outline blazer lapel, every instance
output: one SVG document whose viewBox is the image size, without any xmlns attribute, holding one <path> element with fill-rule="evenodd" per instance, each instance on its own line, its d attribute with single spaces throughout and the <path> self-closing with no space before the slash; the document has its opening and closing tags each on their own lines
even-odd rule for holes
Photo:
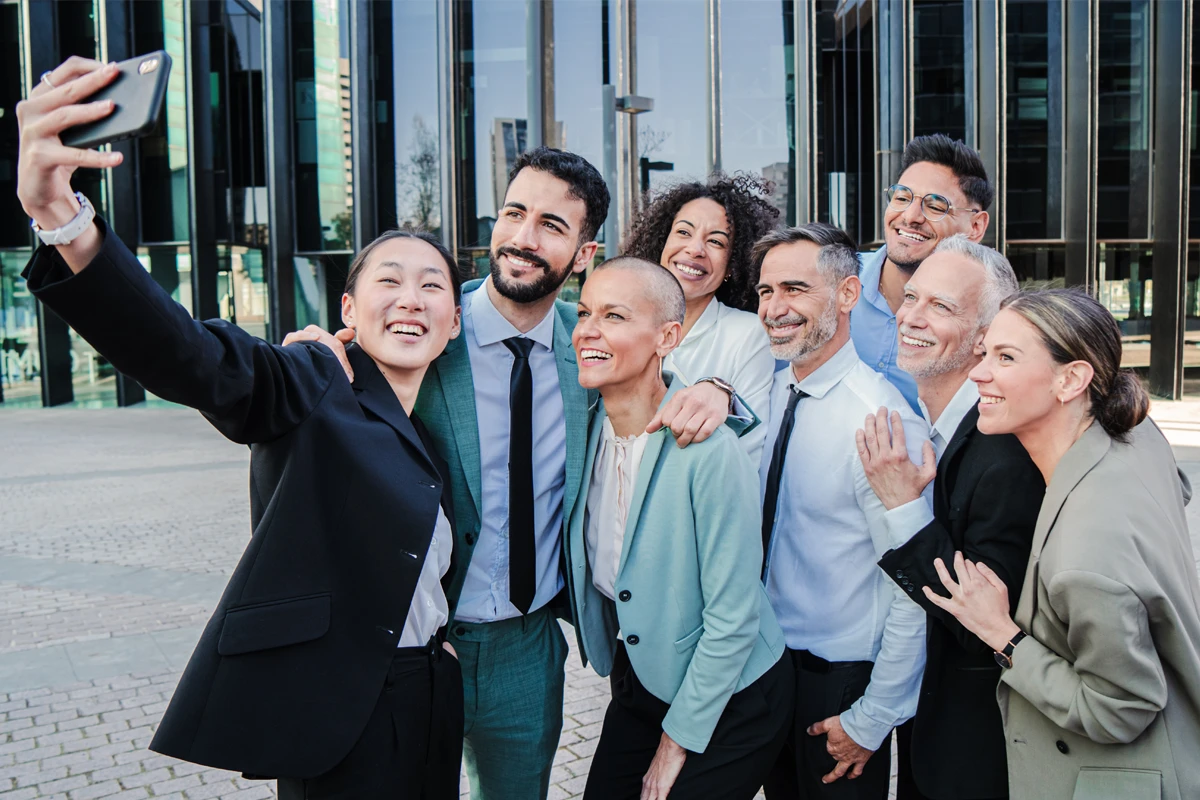
<svg viewBox="0 0 1200 800">
<path fill-rule="evenodd" d="M 440 477 L 440 473 L 427 451 L 423 442 L 391 387 L 373 360 L 358 345 L 347 348 L 347 355 L 355 374 L 353 385 L 356 398 L 360 405 L 395 429 L 402 439 L 406 440 L 418 454 L 431 474 Z"/>
<path fill-rule="evenodd" d="M 468 334 L 464 334 L 449 341 L 445 351 L 434 363 L 451 423 L 450 427 L 470 494 L 478 514 L 481 510 L 481 460 L 478 421 L 469 355 L 465 339 Z"/>
<path fill-rule="evenodd" d="M 571 339 L 572 333 L 557 312 L 554 319 L 554 332 L 553 347 L 563 405 L 566 429 L 565 481 L 563 507 L 564 520 L 569 521 L 575 504 L 579 498 L 589 445 L 588 438 L 588 418 L 589 400 L 588 393 L 579 383 L 577 362 Z"/>
<path fill-rule="evenodd" d="M 1095 467 L 1108 451 L 1112 440 L 1098 423 L 1094 422 L 1090 426 L 1061 459 L 1052 476 L 1041 506 L 1032 541 L 1030 559 L 1016 615 L 1016 622 L 1027 629 L 1036 610 L 1037 595 L 1036 591 L 1037 565 L 1050 533 L 1066 500 L 1081 480 Z"/>
<path fill-rule="evenodd" d="M 619 576 L 625 565 L 632 547 L 634 537 L 647 494 L 649 484 L 654 473 L 656 465 L 668 436 L 667 429 L 664 428 L 649 436 L 639 467 L 633 495 L 629 508 L 620 562 L 617 574 Z"/>
</svg>

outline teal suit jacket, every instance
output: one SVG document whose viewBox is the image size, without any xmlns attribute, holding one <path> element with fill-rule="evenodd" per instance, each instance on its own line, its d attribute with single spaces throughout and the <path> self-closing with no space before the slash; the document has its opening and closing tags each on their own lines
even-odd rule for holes
<svg viewBox="0 0 1200 800">
<path fill-rule="evenodd" d="M 608 599 L 594 587 L 586 549 L 587 493 L 605 416 L 602 403 L 591 424 L 582 488 L 574 502 L 564 546 L 568 565 L 567 581 L 581 652 L 602 677 L 611 673 L 619 630 L 624 636 L 629 659 L 640 682 L 654 695 L 671 705 L 662 727 L 678 744 L 696 753 L 704 751 L 731 695 L 757 680 L 782 657 L 785 641 L 759 577 L 762 563 L 761 514 L 757 471 L 728 425 L 717 430 L 708 440 L 680 449 L 665 427 L 649 437 L 637 475 L 615 586 L 618 602 Z M 666 372 L 670 385 L 663 404 L 684 384 Z"/>
<path fill-rule="evenodd" d="M 463 334 L 449 342 L 443 354 L 433 361 L 424 379 L 414 411 L 433 438 L 435 449 L 448 465 L 456 526 L 453 556 L 454 566 L 446 592 L 452 620 L 481 526 L 481 461 L 478 422 L 470 360 L 464 330 Z M 589 408 L 597 397 L 579 385 L 577 364 L 571 338 L 577 319 L 576 305 L 557 301 L 555 311 L 553 348 L 557 366 L 566 426 L 566 478 L 564 487 L 563 520 L 570 519 L 582 481 L 587 440 Z M 471 292 L 482 289 L 483 280 L 474 280 L 463 286 L 463 305 Z"/>
</svg>

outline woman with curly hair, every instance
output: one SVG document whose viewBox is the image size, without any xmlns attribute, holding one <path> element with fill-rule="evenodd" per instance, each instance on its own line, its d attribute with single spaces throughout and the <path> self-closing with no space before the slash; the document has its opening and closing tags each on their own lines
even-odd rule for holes
<svg viewBox="0 0 1200 800">
<path fill-rule="evenodd" d="M 718 377 L 732 384 L 760 419 L 768 419 L 770 391 L 775 362 L 769 351 L 769 341 L 756 315 L 757 299 L 753 291 L 750 252 L 755 241 L 775 227 L 780 213 L 767 200 L 773 184 L 760 177 L 743 174 L 730 176 L 715 172 L 704 182 L 687 182 L 675 185 L 657 196 L 633 223 L 623 252 L 658 263 L 673 273 L 683 287 L 688 309 L 682 326 L 683 340 L 664 362 L 664 367 L 690 383 L 708 377 Z M 759 458 L 767 431 L 762 425 L 740 438 L 755 464 Z"/>
</svg>

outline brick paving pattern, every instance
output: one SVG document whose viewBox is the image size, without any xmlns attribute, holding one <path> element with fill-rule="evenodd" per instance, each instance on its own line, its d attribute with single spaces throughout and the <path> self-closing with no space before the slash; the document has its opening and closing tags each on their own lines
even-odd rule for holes
<svg viewBox="0 0 1200 800">
<path fill-rule="evenodd" d="M 0 800 L 134 798 L 254 800 L 275 797 L 274 784 L 176 761 L 146 749 L 191 649 L 248 537 L 247 449 L 225 441 L 193 412 L 172 409 L 82 410 L 0 410 Z M 552 800 L 581 796 L 608 700 L 608 686 L 573 655 L 569 658 L 563 731 L 553 770 Z M 1200 487 L 1200 450 L 1182 448 L 1181 460 Z"/>
</svg>

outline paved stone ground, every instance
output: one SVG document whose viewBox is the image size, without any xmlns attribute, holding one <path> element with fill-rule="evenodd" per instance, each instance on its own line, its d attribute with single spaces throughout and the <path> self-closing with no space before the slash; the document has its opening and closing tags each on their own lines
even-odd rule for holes
<svg viewBox="0 0 1200 800">
<path fill-rule="evenodd" d="M 247 450 L 222 439 L 196 413 L 172 409 L 95 410 L 0 410 L 0 800 L 115 798 L 250 799 L 275 797 L 274 785 L 184 763 L 145 750 L 192 648 L 248 536 Z M 564 729 L 555 763 L 551 799 L 573 798 L 581 795 L 607 701 L 607 685 L 573 656 L 569 659 Z M 1177 404 L 1164 426 L 1185 445 L 1200 445 L 1200 409 Z M 1200 446 L 1176 448 L 1181 462 L 1200 489 Z M 1189 512 L 1194 531 L 1200 529 L 1199 502 Z"/>
</svg>

